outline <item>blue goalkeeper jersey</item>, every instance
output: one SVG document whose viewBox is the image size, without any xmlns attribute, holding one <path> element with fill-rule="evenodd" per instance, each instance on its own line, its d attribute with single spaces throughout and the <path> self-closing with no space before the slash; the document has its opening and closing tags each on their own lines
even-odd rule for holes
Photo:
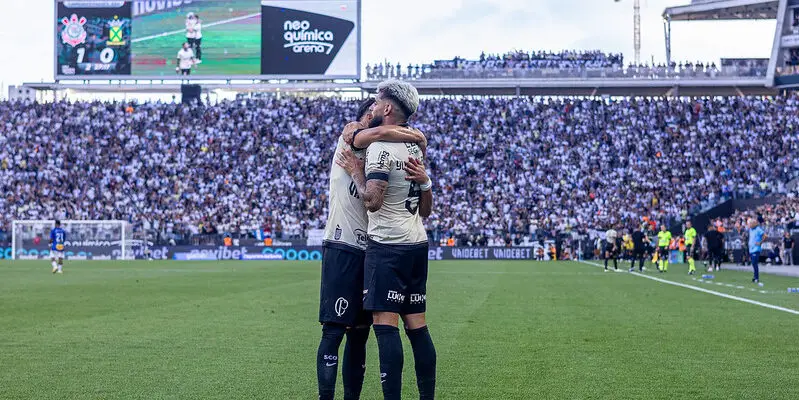
<svg viewBox="0 0 799 400">
<path fill-rule="evenodd" d="M 51 230 L 50 234 L 51 246 L 51 250 L 56 251 L 63 251 L 65 248 L 65 244 L 66 234 L 64 230 L 60 227 L 56 227 Z"/>
</svg>

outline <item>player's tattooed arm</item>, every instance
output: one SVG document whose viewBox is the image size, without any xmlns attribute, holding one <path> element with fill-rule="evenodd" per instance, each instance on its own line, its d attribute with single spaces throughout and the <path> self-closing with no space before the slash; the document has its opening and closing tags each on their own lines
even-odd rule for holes
<svg viewBox="0 0 799 400">
<path fill-rule="evenodd" d="M 417 183 L 421 186 L 425 186 L 430 184 L 430 179 L 426 172 L 424 165 L 421 161 L 410 156 L 407 163 L 405 163 L 405 169 L 407 175 L 405 179 Z M 428 190 L 421 190 L 418 211 L 421 217 L 426 218 L 431 215 L 433 203 L 432 188 L 428 188 Z"/>
<path fill-rule="evenodd" d="M 417 143 L 424 152 L 427 145 L 427 140 L 425 136 L 421 131 L 411 128 L 392 125 L 380 126 L 361 130 L 357 134 L 352 136 L 349 143 L 357 149 L 363 149 L 368 147 L 373 143 L 380 141 L 389 142 L 398 142 Z"/>
<path fill-rule="evenodd" d="M 369 179 L 365 185 L 365 193 L 362 193 L 364 204 L 369 211 L 374 212 L 378 211 L 383 205 L 385 196 L 385 192 L 389 182 L 379 179 Z"/>
<path fill-rule="evenodd" d="M 364 162 L 358 158 L 352 151 L 345 149 L 337 154 L 336 163 L 344 169 L 351 177 L 361 198 L 362 198 L 367 209 L 373 212 L 378 210 L 382 207 L 387 186 L 387 181 L 376 179 L 371 179 L 367 181 L 364 168 Z"/>
</svg>

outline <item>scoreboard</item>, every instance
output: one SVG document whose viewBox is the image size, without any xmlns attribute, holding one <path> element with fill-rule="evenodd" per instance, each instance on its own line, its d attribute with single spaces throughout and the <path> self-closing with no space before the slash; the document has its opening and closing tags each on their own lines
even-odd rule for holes
<svg viewBox="0 0 799 400">
<path fill-rule="evenodd" d="M 65 1 L 58 4 L 56 16 L 58 25 L 56 43 L 57 76 L 114 75 L 131 75 L 130 43 L 131 31 L 131 3 L 123 1 Z"/>
<path fill-rule="evenodd" d="M 56 80 L 81 79 L 358 79 L 360 75 L 361 0 L 55 0 L 56 17 L 55 26 Z"/>
</svg>

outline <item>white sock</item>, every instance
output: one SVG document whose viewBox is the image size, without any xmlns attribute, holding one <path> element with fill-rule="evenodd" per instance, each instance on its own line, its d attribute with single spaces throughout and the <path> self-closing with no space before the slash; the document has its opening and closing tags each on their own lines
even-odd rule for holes
<svg viewBox="0 0 799 400">
<path fill-rule="evenodd" d="M 60 264 L 58 264 L 57 268 L 60 273 L 62 270 L 62 265 Z"/>
<path fill-rule="evenodd" d="M 52 261 L 51 263 L 52 267 L 54 270 L 57 269 L 57 265 L 56 261 Z"/>
</svg>

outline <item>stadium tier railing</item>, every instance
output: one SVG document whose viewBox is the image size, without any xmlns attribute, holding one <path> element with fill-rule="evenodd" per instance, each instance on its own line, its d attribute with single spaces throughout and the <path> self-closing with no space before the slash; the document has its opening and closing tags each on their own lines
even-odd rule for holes
<svg viewBox="0 0 799 400">
<path fill-rule="evenodd" d="M 756 67 L 724 67 L 720 69 L 702 68 L 691 68 L 679 70 L 654 67 L 606 68 L 535 68 L 531 69 L 515 68 L 501 68 L 487 69 L 483 68 L 443 69 L 429 67 L 417 74 L 408 74 L 403 70 L 400 74 L 376 73 L 372 72 L 366 80 L 380 80 L 388 78 L 420 79 L 651 79 L 695 79 L 738 78 L 742 79 L 765 78 L 767 69 Z"/>
</svg>

